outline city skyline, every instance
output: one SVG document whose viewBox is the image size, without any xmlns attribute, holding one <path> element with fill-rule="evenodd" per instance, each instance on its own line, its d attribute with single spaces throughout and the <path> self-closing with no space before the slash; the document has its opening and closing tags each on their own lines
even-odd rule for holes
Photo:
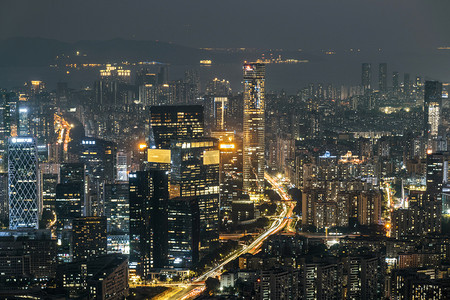
<svg viewBox="0 0 450 300">
<path fill-rule="evenodd" d="M 185 300 L 204 299 L 297 300 L 334 299 L 427 300 L 450 299 L 450 76 L 449 3 L 441 1 L 281 1 L 257 0 L 219 2 L 170 0 L 162 2 L 49 1 L 8 0 L 0 4 L 0 298 L 14 299 Z"/>
</svg>

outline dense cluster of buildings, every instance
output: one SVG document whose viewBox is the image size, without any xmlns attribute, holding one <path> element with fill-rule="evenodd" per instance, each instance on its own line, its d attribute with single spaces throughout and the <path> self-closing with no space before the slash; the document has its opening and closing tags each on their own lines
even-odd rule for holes
<svg viewBox="0 0 450 300">
<path fill-rule="evenodd" d="M 125 65 L 108 64 L 102 70 L 92 89 L 72 90 L 63 82 L 50 92 L 41 81 L 33 81 L 12 91 L 0 90 L 0 290 L 0 296 L 14 294 L 39 298 L 41 293 L 70 298 L 120 299 L 128 295 L 128 283 L 159 279 L 170 273 L 184 278 L 203 261 L 222 247 L 221 231 L 245 233 L 247 225 L 255 224 L 271 193 L 265 174 L 276 174 L 288 189 L 296 205 L 291 230 L 270 237 L 261 244 L 261 251 L 243 255 L 229 264 L 220 278 L 220 288 L 216 293 L 238 295 L 246 299 L 442 299 L 449 295 L 450 242 L 449 231 L 450 200 L 448 131 L 450 110 L 446 98 L 446 85 L 436 81 L 411 80 L 407 73 L 401 83 L 398 72 L 393 73 L 391 87 L 388 83 L 387 64 L 379 64 L 377 89 L 372 86 L 372 64 L 362 64 L 361 86 L 336 88 L 313 83 L 293 95 L 266 91 L 265 64 L 246 62 L 243 66 L 243 93 L 233 93 L 228 81 L 215 78 L 201 88 L 197 71 L 187 71 L 183 80 L 169 81 L 167 64 L 142 63 L 136 72 Z M 239 240 L 239 247 L 245 247 L 245 240 Z M 272 198 L 274 206 L 282 204 Z"/>
</svg>

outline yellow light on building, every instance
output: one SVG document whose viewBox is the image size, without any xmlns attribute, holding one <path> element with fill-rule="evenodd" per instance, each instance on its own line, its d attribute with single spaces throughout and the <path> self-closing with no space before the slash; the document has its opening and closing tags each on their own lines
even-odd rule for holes
<svg viewBox="0 0 450 300">
<path fill-rule="evenodd" d="M 204 165 L 219 164 L 220 160 L 220 155 L 219 150 L 205 150 L 203 156 L 203 163 Z"/>
<path fill-rule="evenodd" d="M 166 149 L 149 149 L 147 154 L 147 158 L 148 162 L 159 163 L 163 163 L 167 164 L 171 163 L 171 151 Z"/>
<path fill-rule="evenodd" d="M 235 149 L 236 147 L 234 143 L 222 143 L 219 145 L 219 149 Z"/>
</svg>

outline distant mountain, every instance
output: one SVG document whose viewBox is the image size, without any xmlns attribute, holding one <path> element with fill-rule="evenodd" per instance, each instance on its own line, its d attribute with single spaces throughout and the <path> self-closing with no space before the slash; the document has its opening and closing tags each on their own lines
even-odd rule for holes
<svg viewBox="0 0 450 300">
<path fill-rule="evenodd" d="M 55 40 L 39 38 L 12 38 L 0 41 L 0 67 L 13 67 L 46 66 L 55 62 L 56 56 L 70 49 L 70 44 Z"/>
<path fill-rule="evenodd" d="M 201 59 L 210 59 L 220 63 L 235 62 L 244 58 L 243 53 L 227 53 L 211 51 L 187 47 L 169 43 L 154 41 L 139 41 L 133 40 L 117 39 L 102 41 L 80 41 L 73 43 L 68 43 L 50 39 L 38 38 L 19 38 L 0 39 L 0 67 L 33 67 L 46 66 L 57 63 L 57 57 L 66 56 L 70 56 L 70 60 L 75 61 L 95 63 L 120 62 L 125 60 L 133 62 L 138 61 L 156 61 L 174 64 L 198 64 Z M 79 57 L 74 57 L 78 50 L 83 55 Z"/>
</svg>

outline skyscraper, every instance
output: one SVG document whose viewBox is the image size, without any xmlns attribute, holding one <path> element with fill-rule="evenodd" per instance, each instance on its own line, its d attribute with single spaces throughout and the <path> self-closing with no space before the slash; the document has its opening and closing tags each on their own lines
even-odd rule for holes
<svg viewBox="0 0 450 300">
<path fill-rule="evenodd" d="M 147 151 L 148 155 L 149 168 L 160 170 L 170 170 L 170 188 L 169 195 L 170 199 L 179 198 L 181 202 L 185 198 L 195 197 L 195 200 L 198 204 L 200 223 L 199 242 L 197 242 L 196 249 L 205 252 L 213 250 L 218 243 L 219 217 L 219 198 L 220 194 L 219 181 L 219 169 L 220 155 L 218 147 L 218 139 L 203 137 L 204 128 L 203 121 L 203 107 L 196 105 L 190 106 L 163 106 L 151 108 L 151 118 L 150 147 Z M 191 243 L 188 241 L 178 240 L 177 243 Z M 165 205 L 162 213 L 167 213 Z M 169 244 L 170 249 L 176 246 Z M 177 235 L 181 238 L 186 235 Z M 131 197 L 130 199 L 130 212 L 131 210 Z M 180 212 L 183 216 L 186 212 Z"/>
<path fill-rule="evenodd" d="M 83 216 L 84 190 L 82 182 L 72 182 L 70 183 L 62 183 L 56 185 L 55 193 L 55 197 L 56 227 L 56 234 L 58 241 L 58 256 L 60 260 L 67 262 L 71 260 L 72 252 L 72 235 L 73 221 L 75 218 L 79 218 Z"/>
<path fill-rule="evenodd" d="M 219 171 L 220 156 L 217 139 L 204 137 L 205 138 L 189 139 L 181 141 L 172 141 L 171 152 L 170 193 L 170 198 L 197 197 L 200 214 L 200 235 L 199 250 L 204 253 L 210 251 L 217 246 L 219 239 L 219 198 L 220 194 Z"/>
<path fill-rule="evenodd" d="M 437 137 L 440 120 L 440 112 L 442 100 L 442 83 L 435 81 L 426 81 L 425 84 L 424 109 L 424 136 L 429 139 Z"/>
<path fill-rule="evenodd" d="M 80 261 L 89 260 L 107 253 L 107 224 L 106 217 L 90 217 L 76 218 L 73 222 L 73 255 L 74 261 Z"/>
<path fill-rule="evenodd" d="M 107 218 L 108 233 L 121 234 L 129 234 L 129 188 L 128 183 L 118 183 L 114 184 L 105 184 L 105 214 Z"/>
<path fill-rule="evenodd" d="M 385 63 L 380 63 L 379 66 L 379 76 L 378 80 L 379 90 L 382 92 L 386 92 L 387 90 L 387 64 Z"/>
<path fill-rule="evenodd" d="M 199 105 L 179 105 L 177 106 L 154 106 L 150 108 L 150 143 L 149 148 L 166 149 L 170 148 L 170 140 L 179 140 L 187 138 L 193 138 L 202 137 L 204 132 L 204 122 L 203 107 Z"/>
<path fill-rule="evenodd" d="M 151 268 L 163 267 L 166 262 L 167 254 L 167 211 L 168 189 L 168 175 L 166 171 L 140 171 L 129 174 L 129 184 L 130 234 L 130 267 L 137 275 L 145 277 L 149 274 Z"/>
<path fill-rule="evenodd" d="M 82 183 L 64 183 L 56 185 L 55 207 L 57 219 L 57 227 L 58 231 L 65 229 L 71 229 L 72 225 L 73 219 L 81 217 L 83 214 L 82 207 L 83 209 L 84 195 L 84 191 Z"/>
<path fill-rule="evenodd" d="M 168 205 L 168 264 L 175 267 L 190 267 L 198 261 L 199 257 L 200 231 L 200 215 L 198 199 L 197 197 L 178 197 L 169 200 Z"/>
<path fill-rule="evenodd" d="M 9 139 L 8 154 L 8 181 L 9 203 L 10 229 L 31 228 L 38 229 L 39 214 L 41 210 L 41 203 L 39 203 L 39 177 L 38 170 L 37 147 L 34 139 L 30 137 L 14 137 Z"/>
<path fill-rule="evenodd" d="M 29 125 L 29 108 L 24 106 L 20 106 L 19 109 L 19 126 L 18 135 L 21 136 L 26 136 L 30 134 Z"/>
<path fill-rule="evenodd" d="M 218 130 L 225 130 L 226 128 L 226 121 L 225 123 L 228 104 L 228 98 L 226 97 L 214 97 L 214 111 L 215 129 Z"/>
<path fill-rule="evenodd" d="M 371 68 L 371 64 L 369 63 L 363 63 L 362 66 L 362 71 L 361 84 L 365 92 L 366 91 L 371 89 L 371 77 L 372 73 Z"/>
<path fill-rule="evenodd" d="M 427 155 L 426 174 L 427 193 L 431 194 L 433 196 L 438 200 L 442 200 L 442 195 L 441 195 L 443 187 L 448 181 L 448 162 L 445 155 L 441 153 L 433 153 Z"/>
<path fill-rule="evenodd" d="M 244 87 L 244 125 L 243 131 L 244 135 L 243 142 L 243 189 L 249 194 L 252 199 L 257 200 L 262 198 L 264 194 L 264 175 L 265 159 L 264 155 L 265 143 L 265 65 L 258 63 L 252 63 L 243 65 Z"/>
</svg>

